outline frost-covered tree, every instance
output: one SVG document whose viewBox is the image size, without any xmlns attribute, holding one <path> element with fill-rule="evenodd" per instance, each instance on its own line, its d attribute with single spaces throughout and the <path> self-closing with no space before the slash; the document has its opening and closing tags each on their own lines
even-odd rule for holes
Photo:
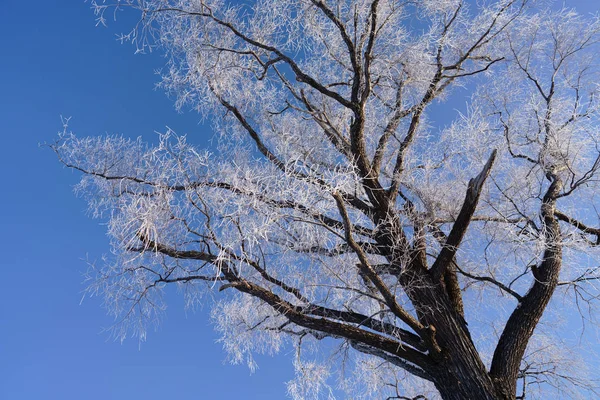
<svg viewBox="0 0 600 400">
<path fill-rule="evenodd" d="M 232 362 L 252 362 L 252 353 L 295 346 L 297 378 L 287 386 L 293 398 L 313 398 L 330 395 L 334 386 L 352 398 L 512 399 L 541 396 L 590 396 L 595 389 L 580 363 L 586 355 L 570 348 L 577 316 L 593 323 L 600 255 L 600 228 L 598 224 L 600 151 L 597 44 L 600 39 L 600 21 L 565 9 L 553 11 L 524 0 L 467 2 L 458 0 L 121 0 L 113 4 L 92 2 L 100 22 L 118 10 L 134 9 L 141 18 L 127 38 L 141 50 L 160 47 L 168 56 L 160 85 L 177 98 L 177 106 L 197 109 L 212 125 L 219 145 L 200 150 L 172 132 L 162 134 L 156 146 L 120 137 L 79 138 L 66 130 L 52 146 L 63 164 L 83 173 L 80 189 L 87 197 L 94 215 L 107 218 L 114 256 L 90 272 L 92 294 L 100 293 L 120 323 L 114 327 L 118 337 L 132 331 L 144 338 L 148 323 L 154 323 L 164 310 L 162 292 L 168 284 L 180 286 L 190 305 L 213 302 L 213 319 Z"/>
</svg>

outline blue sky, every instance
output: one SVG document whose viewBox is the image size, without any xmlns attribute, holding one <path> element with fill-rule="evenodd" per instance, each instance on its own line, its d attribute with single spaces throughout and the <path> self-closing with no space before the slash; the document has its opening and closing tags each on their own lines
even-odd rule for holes
<svg viewBox="0 0 600 400">
<path fill-rule="evenodd" d="M 0 46 L 2 50 L 0 116 L 3 122 L 0 158 L 3 182 L 0 199 L 0 250 L 2 254 L 2 287 L 0 291 L 0 399 L 162 399 L 171 395 L 179 399 L 284 398 L 286 391 L 284 383 L 294 377 L 290 357 L 259 358 L 259 369 L 251 376 L 248 367 L 223 364 L 225 355 L 208 320 L 208 310 L 186 314 L 180 296 L 172 296 L 167 318 L 140 348 L 137 339 L 114 343 L 102 329 L 112 323 L 97 298 L 88 299 L 80 305 L 85 258 L 96 259 L 109 250 L 105 227 L 86 217 L 86 203 L 73 195 L 72 188 L 79 176 L 61 167 L 52 152 L 37 145 L 54 140 L 61 127 L 60 115 L 72 116 L 71 127 L 79 136 L 118 133 L 153 139 L 168 126 L 180 133 L 188 133 L 198 144 L 210 138 L 210 133 L 198 124 L 199 117 L 194 113 L 180 114 L 174 110 L 172 101 L 162 92 L 154 90 L 155 71 L 164 61 L 157 55 L 136 57 L 131 46 L 118 44 L 114 39 L 115 29 L 97 28 L 89 5 L 82 0 L 38 1 L 2 1 L 0 16 Z"/>
<path fill-rule="evenodd" d="M 72 116 L 71 127 L 79 136 L 118 133 L 152 139 L 167 126 L 179 133 L 187 133 L 197 143 L 205 143 L 210 137 L 210 131 L 198 124 L 199 117 L 193 113 L 178 114 L 165 94 L 154 89 L 157 78 L 153 71 L 163 65 L 159 55 L 135 55 L 132 46 L 119 45 L 114 39 L 115 29 L 97 28 L 89 5 L 82 0 L 34 1 L 0 1 L 0 46 L 3 55 L 1 65 L 0 118 L 2 122 L 0 214 L 0 251 L 3 256 L 0 300 L 0 399 L 162 399 L 169 395 L 179 399 L 218 399 L 241 398 L 280 399 L 285 397 L 285 381 L 292 379 L 291 355 L 285 353 L 274 358 L 258 357 L 260 369 L 252 375 L 246 367 L 223 364 L 224 354 L 208 321 L 207 310 L 185 313 L 181 297 L 172 296 L 167 318 L 140 348 L 136 339 L 114 343 L 102 329 L 112 323 L 96 297 L 80 304 L 85 256 L 95 260 L 109 249 L 104 226 L 86 216 L 84 201 L 75 197 L 71 190 L 79 176 L 60 166 L 50 150 L 38 147 L 39 143 L 52 141 L 61 128 L 60 115 Z M 568 3 L 585 12 L 598 10 L 595 0 L 579 0 Z"/>
</svg>

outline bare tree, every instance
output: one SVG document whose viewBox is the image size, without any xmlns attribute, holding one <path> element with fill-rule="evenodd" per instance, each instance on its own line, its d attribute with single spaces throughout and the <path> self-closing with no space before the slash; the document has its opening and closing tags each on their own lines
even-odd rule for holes
<svg viewBox="0 0 600 400">
<path fill-rule="evenodd" d="M 458 0 L 262 0 L 248 3 L 219 0 L 122 0 L 113 5 L 93 1 L 100 22 L 117 9 L 133 9 L 142 14 L 138 24 L 126 38 L 143 50 L 158 46 L 169 55 L 161 86 L 177 97 L 177 106 L 195 108 L 213 123 L 219 145 L 202 151 L 171 131 L 161 135 L 157 146 L 120 137 L 78 138 L 66 130 L 52 147 L 63 164 L 84 173 L 80 186 L 96 216 L 107 216 L 115 256 L 90 274 L 92 295 L 101 292 L 119 322 L 114 333 L 122 337 L 132 330 L 144 338 L 147 324 L 155 322 L 165 308 L 161 295 L 165 284 L 179 285 L 192 307 L 214 288 L 224 292 L 214 304 L 213 318 L 231 360 L 251 364 L 254 351 L 276 351 L 286 343 L 296 346 L 297 379 L 288 385 L 293 398 L 315 398 L 329 390 L 327 377 L 337 372 L 353 378 L 338 380 L 355 397 L 473 399 L 510 399 L 535 397 L 536 390 L 557 390 L 560 396 L 589 396 L 594 391 L 560 327 L 572 328 L 574 311 L 593 323 L 599 269 L 598 172 L 600 165 L 597 56 L 600 22 L 569 10 L 549 11 L 523 0 L 502 0 L 476 5 Z M 333 338 L 338 345 L 329 357 L 311 355 L 311 348 L 323 338 Z"/>
</svg>

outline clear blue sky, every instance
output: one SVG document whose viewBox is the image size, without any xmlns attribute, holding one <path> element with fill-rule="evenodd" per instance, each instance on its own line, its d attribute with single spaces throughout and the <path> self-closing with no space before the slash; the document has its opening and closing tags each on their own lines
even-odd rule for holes
<svg viewBox="0 0 600 400">
<path fill-rule="evenodd" d="M 0 114 L 2 141 L 0 147 L 0 251 L 2 255 L 0 301 L 0 399 L 162 399 L 172 397 L 179 399 L 281 399 L 285 397 L 285 381 L 292 379 L 291 354 L 284 354 L 274 358 L 259 357 L 259 370 L 252 376 L 246 367 L 223 364 L 224 354 L 208 321 L 207 310 L 185 314 L 181 298 L 173 296 L 165 321 L 140 348 L 135 338 L 122 344 L 111 341 L 102 328 L 112 324 L 97 298 L 80 303 L 85 257 L 98 258 L 109 249 L 104 227 L 85 215 L 85 203 L 74 196 L 71 189 L 79 176 L 61 167 L 50 150 L 37 147 L 39 143 L 52 141 L 61 127 L 59 115 L 72 116 L 71 128 L 80 135 L 119 133 L 151 139 L 167 125 L 179 133 L 187 133 L 198 144 L 210 138 L 210 132 L 198 124 L 198 116 L 192 113 L 178 114 L 165 94 L 152 88 L 158 79 L 152 72 L 163 64 L 159 56 L 134 55 L 132 47 L 118 44 L 114 39 L 115 29 L 96 28 L 89 4 L 79 0 L 0 1 L 0 80 Z M 598 10 L 597 0 L 579 0 L 568 3 L 585 12 Z"/>
<path fill-rule="evenodd" d="M 157 79 L 153 72 L 163 61 L 159 56 L 134 56 L 132 46 L 118 44 L 114 39 L 115 29 L 96 28 L 93 14 L 84 0 L 28 1 L 0 1 L 0 47 L 2 54 L 0 65 L 0 113 L 2 141 L 0 147 L 0 251 L 2 255 L 0 290 L 0 399 L 177 399 L 227 399 L 236 398 L 283 399 L 287 391 L 284 382 L 294 378 L 291 357 L 259 358 L 259 369 L 251 376 L 248 367 L 223 364 L 225 355 L 208 320 L 208 309 L 198 313 L 184 313 L 183 300 L 178 296 L 172 296 L 167 318 L 140 348 L 136 339 L 115 343 L 101 329 L 111 324 L 97 297 L 80 304 L 86 253 L 92 260 L 109 251 L 105 228 L 85 215 L 86 203 L 73 195 L 72 188 L 79 176 L 61 167 L 50 150 L 38 147 L 38 143 L 53 141 L 61 128 L 60 115 L 72 116 L 72 128 L 79 136 L 118 133 L 152 139 L 167 126 L 200 142 L 210 137 L 210 132 L 198 125 L 199 117 L 193 113 L 178 114 L 165 94 L 153 89 Z"/>
</svg>

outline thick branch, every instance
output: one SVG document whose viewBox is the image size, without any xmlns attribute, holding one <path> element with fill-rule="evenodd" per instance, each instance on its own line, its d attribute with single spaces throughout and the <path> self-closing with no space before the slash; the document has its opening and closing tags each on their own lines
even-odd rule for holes
<svg viewBox="0 0 600 400">
<path fill-rule="evenodd" d="M 400 343 L 375 333 L 369 332 L 356 327 L 333 321 L 323 318 L 316 318 L 305 315 L 298 308 L 271 292 L 265 289 L 245 280 L 241 280 L 232 286 L 242 292 L 247 293 L 262 300 L 291 321 L 300 326 L 362 343 L 366 345 L 380 350 L 401 358 L 412 364 L 416 365 L 422 369 L 427 370 L 430 364 L 429 357 L 424 354 L 410 348 L 404 346 Z"/>
<path fill-rule="evenodd" d="M 430 271 L 435 280 L 439 280 L 442 276 L 450 263 L 454 259 L 457 250 L 466 232 L 475 211 L 481 192 L 483 185 L 489 174 L 496 156 L 496 150 L 494 150 L 490 156 L 483 169 L 476 177 L 470 180 L 463 205 L 448 237 L 441 251 L 433 265 Z"/>
<path fill-rule="evenodd" d="M 495 381 L 499 390 L 508 398 L 514 398 L 516 390 L 516 384 L 520 363 L 528 343 L 557 285 L 562 262 L 562 247 L 560 243 L 560 227 L 555 213 L 556 199 L 562 188 L 562 183 L 557 175 L 548 174 L 552 182 L 545 194 L 542 202 L 541 211 L 545 226 L 545 237 L 546 243 L 542 261 L 538 267 L 532 267 L 532 272 L 535 279 L 531 287 L 510 316 L 503 331 L 495 350 L 490 370 L 490 374 Z"/>
<path fill-rule="evenodd" d="M 350 345 L 356 350 L 360 352 L 378 357 L 383 359 L 395 365 L 404 369 L 410 373 L 423 379 L 430 381 L 432 381 L 431 376 L 427 372 L 420 368 L 400 358 L 376 348 L 371 347 L 355 341 L 350 341 Z"/>
<path fill-rule="evenodd" d="M 367 327 L 377 332 L 401 339 L 405 343 L 411 346 L 415 349 L 422 352 L 426 352 L 427 348 L 421 338 L 413 333 L 397 327 L 395 325 L 371 318 L 362 314 L 350 311 L 339 311 L 316 305 L 311 305 L 305 308 L 309 314 L 338 320 Z"/>
</svg>

